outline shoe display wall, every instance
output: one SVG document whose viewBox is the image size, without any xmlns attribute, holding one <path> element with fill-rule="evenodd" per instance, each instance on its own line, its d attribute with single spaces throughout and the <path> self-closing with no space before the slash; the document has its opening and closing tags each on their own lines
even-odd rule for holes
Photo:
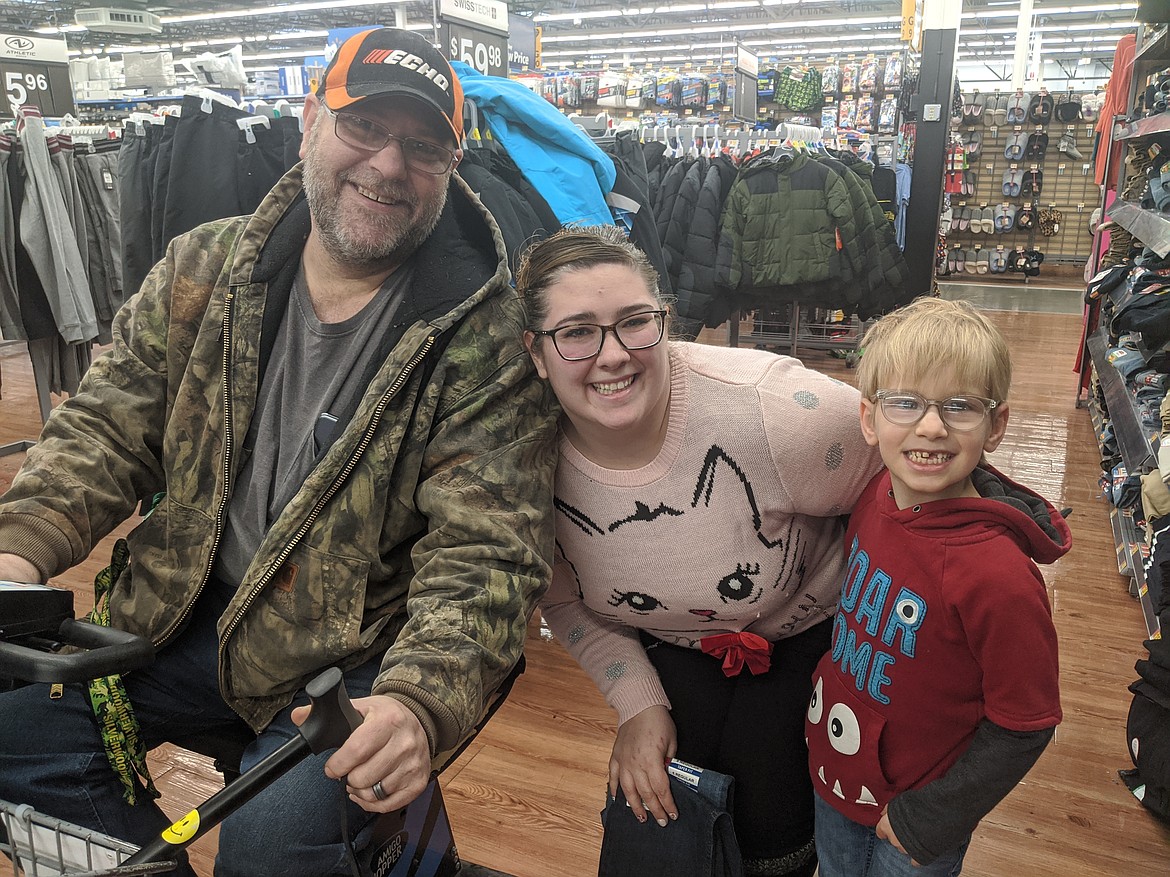
<svg viewBox="0 0 1170 877">
<path fill-rule="evenodd" d="M 1090 220 L 1101 199 L 1090 162 L 1095 122 L 1083 118 L 1083 108 L 1094 103 L 1096 96 L 1042 89 L 981 94 L 973 91 L 963 93 L 963 112 L 952 119 L 951 139 L 953 152 L 963 156 L 962 168 L 951 176 L 946 190 L 945 217 L 939 231 L 945 238 L 947 258 L 938 260 L 939 274 L 999 274 L 1036 276 L 1042 262 L 1083 263 Z M 1166 160 L 1154 183 L 1159 201 L 1170 215 L 1170 162 Z"/>
</svg>

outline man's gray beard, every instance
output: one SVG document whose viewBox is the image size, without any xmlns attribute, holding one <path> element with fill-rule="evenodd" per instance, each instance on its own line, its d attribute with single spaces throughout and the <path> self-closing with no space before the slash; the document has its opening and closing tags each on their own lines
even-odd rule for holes
<svg viewBox="0 0 1170 877">
<path fill-rule="evenodd" d="M 344 228 L 338 207 L 340 202 L 340 187 L 336 178 L 328 179 L 324 171 L 320 172 L 311 152 L 304 160 L 302 182 L 316 231 L 326 252 L 340 264 L 377 269 L 389 263 L 400 265 L 415 252 L 436 228 L 446 201 L 447 186 L 440 189 L 430 212 L 424 212 L 418 223 L 402 228 L 400 220 L 389 218 L 383 241 L 356 240 Z"/>
</svg>

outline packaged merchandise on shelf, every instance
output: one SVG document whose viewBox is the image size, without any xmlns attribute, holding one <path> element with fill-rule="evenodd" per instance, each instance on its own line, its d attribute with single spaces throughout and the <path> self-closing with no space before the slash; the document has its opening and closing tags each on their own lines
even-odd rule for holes
<svg viewBox="0 0 1170 877">
<path fill-rule="evenodd" d="M 605 71 L 600 74 L 597 83 L 597 94 L 596 101 L 599 106 L 613 108 L 625 108 L 630 107 L 628 99 L 628 80 L 626 76 L 615 72 Z"/>
<path fill-rule="evenodd" d="M 849 97 L 844 99 L 840 102 L 838 114 L 838 127 L 846 129 L 852 129 L 856 127 L 857 106 L 857 102 L 855 98 Z"/>
<path fill-rule="evenodd" d="M 655 100 L 656 106 L 676 108 L 681 105 L 681 79 L 674 73 L 658 76 Z"/>
<path fill-rule="evenodd" d="M 730 74 L 723 74 L 713 74 L 708 85 L 707 98 L 707 109 L 714 111 L 721 111 L 723 107 L 729 105 L 728 89 L 731 78 Z"/>
<path fill-rule="evenodd" d="M 886 62 L 883 81 L 883 88 L 887 91 L 900 88 L 902 84 L 903 60 L 900 53 L 891 53 Z"/>
<path fill-rule="evenodd" d="M 881 100 L 879 112 L 878 130 L 882 132 L 891 132 L 895 130 L 897 121 L 897 108 L 898 100 L 896 96 L 887 96 Z"/>
<path fill-rule="evenodd" d="M 599 98 L 599 75 L 595 73 L 589 73 L 580 75 L 580 97 L 583 102 L 597 102 Z"/>
<path fill-rule="evenodd" d="M 658 91 L 658 80 L 656 76 L 651 74 L 646 74 L 642 80 L 642 102 L 644 107 L 651 108 L 657 105 Z"/>
<path fill-rule="evenodd" d="M 801 66 L 787 66 L 775 75 L 775 93 L 774 100 L 779 104 L 797 112 L 806 112 L 820 105 L 822 98 L 822 76 L 818 68 Z"/>
<path fill-rule="evenodd" d="M 707 96 L 708 82 L 706 78 L 701 76 L 683 76 L 681 82 L 681 107 L 686 108 L 701 108 L 707 105 Z"/>
<path fill-rule="evenodd" d="M 560 108 L 580 107 L 581 103 L 581 86 L 579 74 L 571 73 L 563 73 L 557 75 L 556 106 Z"/>
<path fill-rule="evenodd" d="M 827 95 L 836 93 L 840 91 L 841 75 L 841 67 L 836 63 L 828 63 L 822 71 L 822 92 Z"/>
<path fill-rule="evenodd" d="M 873 124 L 874 120 L 875 100 L 873 96 L 869 94 L 863 94 L 858 100 L 858 106 L 856 120 L 856 129 L 863 132 L 871 132 L 875 129 Z"/>
<path fill-rule="evenodd" d="M 821 116 L 821 128 L 827 131 L 834 130 L 838 125 L 838 106 L 833 103 L 826 103 L 822 109 Z"/>
<path fill-rule="evenodd" d="M 625 102 L 624 106 L 629 109 L 640 109 L 647 105 L 645 100 L 646 86 L 645 81 L 646 77 L 640 74 L 631 74 L 626 78 L 625 91 Z"/>
<path fill-rule="evenodd" d="M 862 92 L 872 92 L 877 88 L 878 82 L 878 62 L 875 56 L 868 56 L 859 64 L 859 71 L 858 90 Z"/>
<path fill-rule="evenodd" d="M 841 65 L 840 72 L 840 91 L 844 94 L 851 94 L 857 92 L 858 76 L 858 65 L 852 61 Z"/>
<path fill-rule="evenodd" d="M 774 100 L 776 95 L 776 87 L 777 71 L 773 70 L 761 71 L 757 79 L 757 95 L 759 100 L 768 101 Z"/>
</svg>

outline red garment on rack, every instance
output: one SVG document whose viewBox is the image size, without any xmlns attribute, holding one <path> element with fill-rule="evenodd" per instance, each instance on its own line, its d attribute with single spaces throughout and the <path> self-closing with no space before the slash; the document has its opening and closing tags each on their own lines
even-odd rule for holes
<svg viewBox="0 0 1170 877">
<path fill-rule="evenodd" d="M 1117 115 L 1127 115 L 1132 108 L 1128 105 L 1132 88 L 1133 71 L 1136 52 L 1136 34 L 1127 34 L 1119 40 L 1115 53 L 1111 76 L 1105 92 L 1105 101 L 1098 115 L 1096 130 L 1101 136 L 1101 144 L 1110 143 L 1112 139 L 1113 117 Z M 1098 185 L 1104 184 L 1107 150 L 1099 147 L 1096 159 L 1095 178 Z M 1112 167 L 1117 168 L 1121 159 L 1121 142 L 1112 143 L 1113 154 Z"/>
</svg>

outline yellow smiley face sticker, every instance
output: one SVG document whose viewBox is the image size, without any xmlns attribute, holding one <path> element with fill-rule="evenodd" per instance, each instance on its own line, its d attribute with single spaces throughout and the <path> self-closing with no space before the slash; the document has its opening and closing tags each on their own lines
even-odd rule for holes
<svg viewBox="0 0 1170 877">
<path fill-rule="evenodd" d="M 180 845 L 192 840 L 198 831 L 200 822 L 198 810 L 192 810 L 185 816 L 174 823 L 162 833 L 161 837 L 165 842 L 175 845 Z"/>
</svg>

